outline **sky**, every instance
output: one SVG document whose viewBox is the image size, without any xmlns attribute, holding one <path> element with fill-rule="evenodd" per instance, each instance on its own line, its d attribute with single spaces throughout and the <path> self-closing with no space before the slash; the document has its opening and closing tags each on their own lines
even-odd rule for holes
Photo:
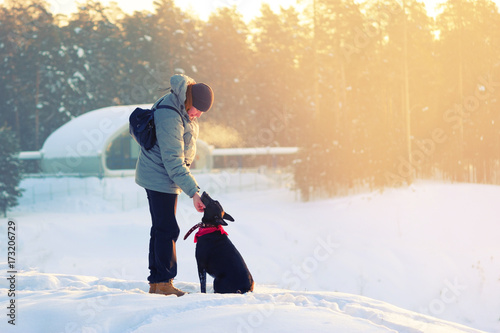
<svg viewBox="0 0 500 333">
<path fill-rule="evenodd" d="M 174 0 L 181 9 L 193 11 L 202 19 L 207 19 L 210 13 L 219 7 L 236 5 L 239 10 L 242 14 L 245 21 L 249 21 L 254 17 L 259 15 L 261 4 L 265 2 L 269 3 L 272 9 L 276 11 L 282 6 L 286 8 L 290 6 L 304 6 L 307 2 L 313 0 L 274 0 L 270 1 L 260 0 Z M 125 12 L 130 13 L 136 10 L 146 10 L 153 11 L 153 0 L 115 0 Z M 76 7 L 76 1 L 72 0 L 47 0 L 51 7 L 52 12 L 68 14 L 75 11 Z M 444 0 L 422 0 L 425 4 L 427 10 L 432 17 L 436 14 L 435 6 L 446 1 Z M 100 0 L 104 4 L 109 3 L 109 0 Z M 496 4 L 500 3 L 500 0 L 495 0 Z M 356 0 L 359 2 L 365 1 L 363 0 Z"/>
<path fill-rule="evenodd" d="M 286 8 L 290 6 L 295 6 L 299 8 L 305 7 L 307 3 L 314 0 L 174 0 L 177 6 L 184 10 L 193 11 L 202 19 L 206 20 L 213 11 L 219 7 L 236 5 L 246 22 L 250 21 L 254 17 L 259 15 L 262 3 L 268 3 L 274 11 L 279 11 L 280 6 Z M 143 10 L 154 11 L 153 0 L 100 0 L 100 3 L 107 4 L 111 1 L 117 2 L 122 9 L 128 13 L 132 13 L 137 10 Z M 45 0 L 50 4 L 52 13 L 58 13 L 69 14 L 76 11 L 77 2 L 85 2 L 85 0 Z M 436 16 L 438 12 L 437 6 L 442 3 L 446 2 L 446 0 L 417 0 L 424 3 L 430 16 Z M 500 0 L 493 0 L 499 8 L 500 6 Z M 354 0 L 357 2 L 363 2 L 371 0 Z M 0 0 L 1 4 L 5 0 Z"/>
</svg>

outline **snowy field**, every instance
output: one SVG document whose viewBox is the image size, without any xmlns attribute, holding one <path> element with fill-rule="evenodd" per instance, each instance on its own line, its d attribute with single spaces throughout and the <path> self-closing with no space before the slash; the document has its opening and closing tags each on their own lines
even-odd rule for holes
<svg viewBox="0 0 500 333">
<path fill-rule="evenodd" d="M 202 186 L 237 220 L 224 229 L 243 256 L 256 282 L 255 292 L 243 295 L 232 295 L 200 294 L 195 261 L 193 236 L 184 242 L 181 237 L 202 218 L 184 194 L 179 197 L 178 216 L 181 233 L 177 246 L 179 270 L 175 285 L 192 293 L 183 297 L 152 295 L 147 293 L 147 255 L 150 219 L 144 190 L 135 185 L 133 178 L 52 178 L 23 180 L 22 187 L 26 189 L 19 206 L 10 212 L 9 219 L 1 219 L 0 238 L 0 268 L 4 277 L 0 283 L 0 302 L 2 310 L 0 332 L 51 332 L 55 333 L 86 332 L 343 332 L 500 332 L 500 220 L 498 208 L 500 186 L 420 182 L 411 187 L 305 203 L 298 201 L 295 193 L 286 189 L 287 179 L 270 180 L 259 174 L 224 174 L 196 175 Z M 16 225 L 15 297 L 9 297 L 10 285 L 7 262 L 7 224 L 11 219 Z M 9 303 L 14 298 L 16 307 L 15 326 L 8 324 Z"/>
</svg>

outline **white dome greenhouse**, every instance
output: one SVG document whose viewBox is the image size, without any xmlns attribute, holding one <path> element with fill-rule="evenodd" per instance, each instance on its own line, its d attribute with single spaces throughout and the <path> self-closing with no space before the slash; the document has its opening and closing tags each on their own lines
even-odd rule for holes
<svg viewBox="0 0 500 333">
<path fill-rule="evenodd" d="M 41 163 L 43 172 L 50 174 L 69 174 L 87 176 L 120 176 L 133 175 L 139 151 L 139 146 L 129 134 L 129 116 L 136 107 L 149 108 L 151 105 L 129 105 L 127 106 L 113 106 L 91 111 L 73 119 L 59 128 L 46 139 L 41 151 Z M 197 140 L 197 156 L 191 168 L 195 170 L 212 169 L 212 160 L 210 148 L 205 142 Z"/>
</svg>

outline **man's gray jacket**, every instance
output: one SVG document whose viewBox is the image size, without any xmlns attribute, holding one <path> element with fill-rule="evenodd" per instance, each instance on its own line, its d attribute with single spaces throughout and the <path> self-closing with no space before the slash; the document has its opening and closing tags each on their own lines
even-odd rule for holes
<svg viewBox="0 0 500 333">
<path fill-rule="evenodd" d="M 149 150 L 141 148 L 137 162 L 135 179 L 137 184 L 147 189 L 159 192 L 176 194 L 180 194 L 182 189 L 190 198 L 198 191 L 199 187 L 189 168 L 196 155 L 196 141 L 198 137 L 199 129 L 197 119 L 190 120 L 185 107 L 186 92 L 188 83 L 195 83 L 192 79 L 184 75 L 175 75 L 170 78 L 171 92 L 159 99 L 154 105 L 168 105 L 176 108 L 179 112 L 169 109 L 159 109 L 155 111 L 154 118 L 157 140 L 156 144 Z"/>
</svg>

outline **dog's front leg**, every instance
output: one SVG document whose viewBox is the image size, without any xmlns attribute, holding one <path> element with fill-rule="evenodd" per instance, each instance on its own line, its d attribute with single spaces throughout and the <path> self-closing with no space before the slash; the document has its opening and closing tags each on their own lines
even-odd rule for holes
<svg viewBox="0 0 500 333">
<path fill-rule="evenodd" d="M 200 283 L 201 293 L 206 293 L 206 274 L 207 274 L 205 269 L 198 270 Z"/>
</svg>

